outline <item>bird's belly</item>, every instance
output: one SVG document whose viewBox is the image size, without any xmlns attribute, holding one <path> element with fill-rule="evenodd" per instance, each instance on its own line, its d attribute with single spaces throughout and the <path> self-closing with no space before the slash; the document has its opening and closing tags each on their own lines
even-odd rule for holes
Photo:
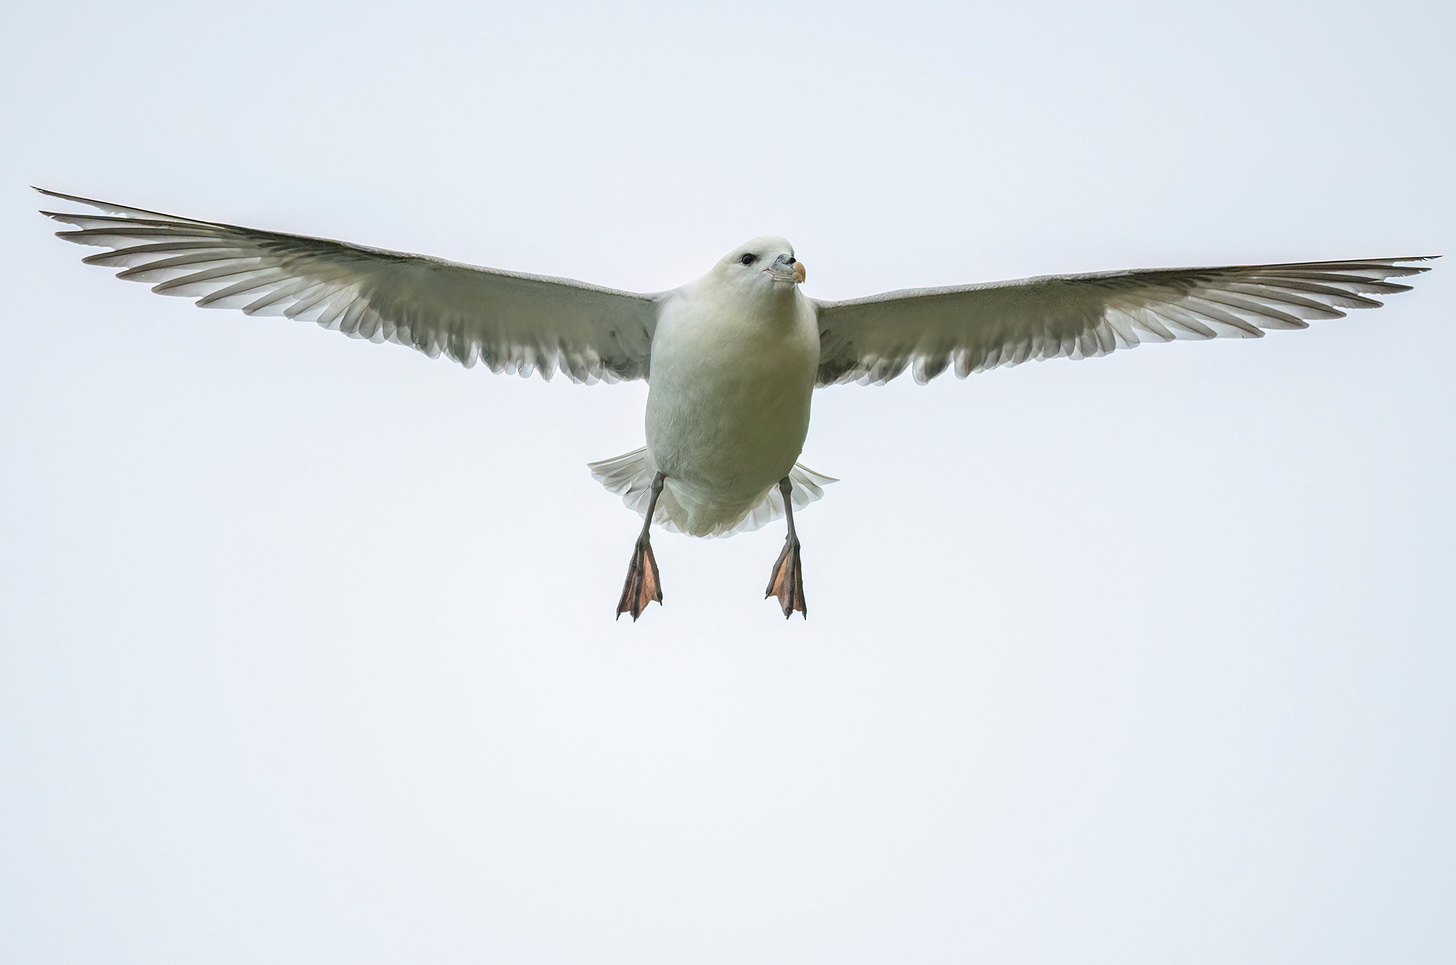
<svg viewBox="0 0 1456 965">
<path fill-rule="evenodd" d="M 809 422 L 810 392 L 765 383 L 701 380 L 669 395 L 654 389 L 648 403 L 647 434 L 649 449 L 658 467 L 669 477 L 705 490 L 720 490 L 723 494 L 757 492 L 785 477 L 802 450 Z"/>
<path fill-rule="evenodd" d="M 704 351 L 663 364 L 655 355 L 646 416 L 646 433 L 650 456 L 690 515 L 689 532 L 705 532 L 745 512 L 791 470 L 803 447 L 808 429 L 816 358 L 787 346 L 757 344 L 746 352 Z"/>
</svg>

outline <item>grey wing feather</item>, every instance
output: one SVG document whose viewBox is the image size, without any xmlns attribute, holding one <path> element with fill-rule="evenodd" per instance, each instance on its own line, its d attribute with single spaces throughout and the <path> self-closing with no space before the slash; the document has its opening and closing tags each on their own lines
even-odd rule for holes
<svg viewBox="0 0 1456 965">
<path fill-rule="evenodd" d="M 119 278 L 151 283 L 153 292 L 194 298 L 201 307 L 240 309 L 249 315 L 279 315 L 311 321 L 354 337 L 407 345 L 435 358 L 442 354 L 469 367 L 480 361 L 494 372 L 539 373 L 549 379 L 556 369 L 579 382 L 646 378 L 658 296 L 624 292 L 566 279 L 495 270 L 329 240 L 201 221 L 36 189 L 47 195 L 90 208 L 99 213 L 41 212 L 76 229 L 56 233 L 70 242 L 112 249 L 83 259 L 84 263 L 120 269 Z"/>
<path fill-rule="evenodd" d="M 1409 286 L 1385 280 L 1430 270 L 1412 263 L 1429 259 L 1417 257 L 1203 268 L 1163 269 L 1038 277 L 1009 282 L 900 291 L 860 299 L 817 303 L 821 336 L 819 386 L 841 382 L 884 383 L 910 368 L 917 382 L 926 382 L 952 367 L 958 376 L 1033 359 L 1097 357 L 1147 341 L 1262 336 L 1263 330 L 1306 328 L 1310 319 L 1343 317 L 1346 309 L 1379 307 L 1382 303 L 1369 295 L 1409 291 Z"/>
</svg>

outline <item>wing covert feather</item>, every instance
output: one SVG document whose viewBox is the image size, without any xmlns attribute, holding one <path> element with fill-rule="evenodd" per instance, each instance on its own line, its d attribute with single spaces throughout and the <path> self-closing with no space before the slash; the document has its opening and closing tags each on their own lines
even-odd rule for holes
<svg viewBox="0 0 1456 965">
<path fill-rule="evenodd" d="M 565 279 L 474 267 L 438 259 L 329 240 L 201 221 L 36 189 L 49 196 L 89 207 L 100 213 L 41 212 L 74 228 L 56 234 L 69 242 L 112 249 L 83 259 L 84 263 L 119 269 L 118 278 L 151 283 L 154 293 L 194 298 L 200 307 L 238 309 L 249 315 L 278 315 L 311 321 L 354 337 L 407 345 L 435 358 L 442 354 L 469 367 L 479 362 L 496 372 L 551 375 L 558 370 L 576 382 L 646 378 L 658 296 L 625 292 Z"/>
<path fill-rule="evenodd" d="M 1037 277 L 1008 282 L 899 291 L 859 299 L 817 303 L 821 336 L 819 386 L 841 382 L 884 383 L 909 369 L 922 384 L 952 367 L 958 376 L 1033 359 L 1097 357 L 1147 341 L 1262 336 L 1264 330 L 1306 328 L 1310 319 L 1343 317 L 1346 309 L 1379 307 L 1382 303 L 1369 295 L 1403 292 L 1411 286 L 1385 280 L 1430 270 L 1410 263 L 1428 259 L 1416 257 L 1202 268 L 1162 269 Z"/>
</svg>

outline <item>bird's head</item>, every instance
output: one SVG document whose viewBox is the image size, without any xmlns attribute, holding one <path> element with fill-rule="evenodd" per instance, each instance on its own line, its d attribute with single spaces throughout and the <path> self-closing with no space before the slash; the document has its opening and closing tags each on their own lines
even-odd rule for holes
<svg viewBox="0 0 1456 965">
<path fill-rule="evenodd" d="M 794 286 L 805 281 L 806 274 L 803 264 L 796 260 L 792 247 L 787 240 L 776 236 L 761 236 L 741 245 L 722 258 L 716 267 L 716 273 L 727 282 L 737 287 L 756 288 L 763 285 L 772 290 L 792 291 Z"/>
</svg>

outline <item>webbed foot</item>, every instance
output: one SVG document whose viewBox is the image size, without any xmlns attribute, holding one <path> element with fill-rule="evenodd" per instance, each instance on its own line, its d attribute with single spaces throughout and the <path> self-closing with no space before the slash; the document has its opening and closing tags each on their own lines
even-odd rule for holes
<svg viewBox="0 0 1456 965">
<path fill-rule="evenodd" d="M 807 609 L 804 596 L 800 549 L 800 543 L 796 537 L 791 536 L 786 540 L 784 548 L 775 565 L 765 595 L 766 599 L 771 596 L 777 597 L 786 619 L 795 611 L 801 612 L 807 619 Z"/>
<path fill-rule="evenodd" d="M 648 536 L 644 533 L 638 540 L 634 549 L 627 576 L 616 613 L 618 619 L 622 613 L 630 613 L 634 623 L 650 602 L 663 602 L 658 569 Z"/>
</svg>

